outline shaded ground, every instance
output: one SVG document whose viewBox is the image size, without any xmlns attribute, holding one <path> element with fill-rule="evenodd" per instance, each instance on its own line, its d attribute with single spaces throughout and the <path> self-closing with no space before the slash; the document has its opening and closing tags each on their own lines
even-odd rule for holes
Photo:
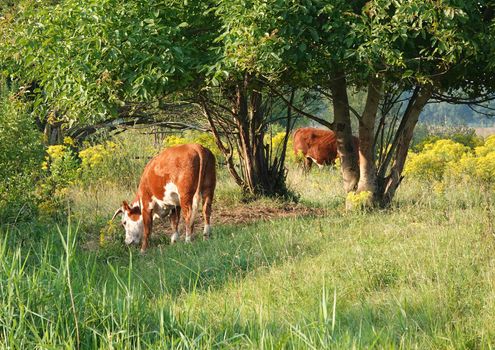
<svg viewBox="0 0 495 350">
<path fill-rule="evenodd" d="M 214 232 L 216 226 L 245 225 L 261 221 L 267 221 L 291 217 L 318 216 L 323 216 L 327 214 L 327 210 L 322 208 L 316 208 L 305 206 L 301 204 L 263 200 L 246 203 L 237 202 L 229 204 L 225 203 L 215 203 L 213 207 L 212 218 L 211 220 Z M 96 230 L 88 228 L 86 237 L 82 245 L 83 249 L 90 250 L 99 250 L 103 233 L 107 242 L 123 240 L 124 235 L 124 231 L 120 224 L 119 219 L 107 223 L 104 227 Z M 164 234 L 169 237 L 173 234 L 168 218 L 164 219 L 156 219 L 153 224 L 153 231 L 150 240 L 151 245 L 162 244 L 168 244 L 168 238 L 164 241 Z M 199 209 L 195 219 L 194 238 L 201 237 L 203 228 L 203 219 L 201 211 Z M 184 221 L 182 217 L 179 228 L 182 240 L 185 234 Z"/>
<path fill-rule="evenodd" d="M 223 225 L 235 225 L 248 224 L 259 221 L 265 221 L 290 217 L 315 216 L 322 216 L 326 213 L 326 209 L 309 207 L 299 204 L 268 201 L 256 201 L 248 203 L 237 203 L 231 206 L 216 204 L 213 209 L 212 216 L 212 226 Z M 164 220 L 156 220 L 153 228 L 172 235 L 172 233 L 168 219 Z M 195 220 L 195 233 L 201 232 L 203 228 L 203 218 L 201 213 L 198 209 L 198 213 Z M 184 222 L 181 218 L 180 231 L 182 235 L 184 232 Z"/>
</svg>

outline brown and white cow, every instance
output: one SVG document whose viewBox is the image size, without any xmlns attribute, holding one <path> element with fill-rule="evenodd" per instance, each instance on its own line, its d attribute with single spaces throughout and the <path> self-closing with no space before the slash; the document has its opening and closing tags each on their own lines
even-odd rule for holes
<svg viewBox="0 0 495 350">
<path fill-rule="evenodd" d="M 211 214 L 211 204 L 213 199 L 216 182 L 215 159 L 210 150 L 198 144 L 185 144 L 164 149 L 161 153 L 153 158 L 146 166 L 143 172 L 135 199 L 130 205 L 124 200 L 122 207 L 117 210 L 112 219 L 122 213 L 122 224 L 125 229 L 125 244 L 138 243 L 142 240 L 141 252 L 144 252 L 147 248 L 154 218 L 170 216 L 171 225 L 174 232 L 171 239 L 172 243 L 178 241 L 179 237 L 178 227 L 181 211 L 185 220 L 186 235 L 185 242 L 190 242 L 193 230 L 195 215 L 202 198 L 203 204 L 202 209 L 204 220 L 204 230 L 203 234 L 205 239 L 209 237 L 211 230 L 210 218 Z"/>
<path fill-rule="evenodd" d="M 322 129 L 317 128 L 305 127 L 296 130 L 293 135 L 293 143 L 294 151 L 297 158 L 301 152 L 304 158 L 304 166 L 305 170 L 309 170 L 313 162 L 317 164 L 321 168 L 325 165 L 333 165 L 339 156 L 337 148 L 336 135 L 332 130 Z M 355 151 L 358 152 L 359 146 L 359 140 L 357 137 L 353 136 Z"/>
</svg>

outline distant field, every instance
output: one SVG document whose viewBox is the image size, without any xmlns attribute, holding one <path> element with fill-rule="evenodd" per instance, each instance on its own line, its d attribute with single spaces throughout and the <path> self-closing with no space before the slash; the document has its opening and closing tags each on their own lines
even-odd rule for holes
<svg viewBox="0 0 495 350">
<path fill-rule="evenodd" d="M 236 206 L 235 215 L 242 215 L 243 206 L 238 203 L 239 192 L 225 174 L 221 172 L 216 204 L 216 225 L 211 241 L 170 246 L 166 237 L 156 230 L 147 255 L 140 255 L 138 248 L 127 249 L 121 242 L 121 236 L 107 238 L 105 246 L 97 244 L 100 232 L 120 199 L 129 198 L 129 193 L 113 188 L 106 192 L 74 193 L 72 225 L 48 223 L 17 224 L 0 235 L 0 348 L 75 348 L 78 337 L 82 349 L 181 349 L 240 348 L 244 349 L 405 348 L 429 349 L 450 348 L 490 348 L 495 341 L 495 242 L 493 227 L 493 207 L 477 189 L 465 184 L 454 185 L 438 195 L 426 184 L 404 182 L 393 209 L 368 213 L 347 213 L 342 210 L 344 197 L 336 170 L 315 170 L 306 178 L 296 169 L 290 169 L 289 182 L 301 195 L 299 207 L 313 208 L 309 216 L 278 217 L 274 208 L 264 221 L 253 208 L 284 207 L 277 201 L 263 200 L 244 205 L 246 217 L 256 214 L 253 220 L 229 222 L 218 215 L 225 207 Z M 100 197 L 98 215 L 87 215 L 97 202 Z"/>
<path fill-rule="evenodd" d="M 495 127 L 486 127 L 484 128 L 475 128 L 475 131 L 478 136 L 485 137 L 495 134 Z"/>
</svg>

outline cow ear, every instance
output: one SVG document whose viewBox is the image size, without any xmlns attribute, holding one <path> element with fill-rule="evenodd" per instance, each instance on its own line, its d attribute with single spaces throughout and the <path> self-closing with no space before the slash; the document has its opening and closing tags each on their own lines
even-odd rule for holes
<svg viewBox="0 0 495 350">
<path fill-rule="evenodd" d="M 122 206 L 123 210 L 128 211 L 130 211 L 131 208 L 129 206 L 127 202 L 127 201 L 124 200 L 122 204 Z"/>
<path fill-rule="evenodd" d="M 123 208 L 121 207 L 117 209 L 113 216 L 111 220 L 113 221 L 117 215 L 122 214 L 123 212 Z"/>
</svg>

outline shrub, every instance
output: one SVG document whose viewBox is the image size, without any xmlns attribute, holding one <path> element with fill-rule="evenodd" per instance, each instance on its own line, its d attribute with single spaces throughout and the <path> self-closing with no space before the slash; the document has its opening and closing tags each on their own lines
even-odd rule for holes
<svg viewBox="0 0 495 350">
<path fill-rule="evenodd" d="M 454 141 L 441 139 L 434 142 L 425 144 L 422 151 L 419 153 L 411 153 L 408 158 L 404 171 L 404 175 L 425 180 L 431 180 L 440 181 L 443 179 L 445 171 L 450 162 L 458 162 L 466 153 L 470 151 L 469 147 L 463 145 Z"/>
<path fill-rule="evenodd" d="M 346 203 L 346 209 L 362 209 L 360 210 L 366 209 L 371 207 L 372 201 L 372 196 L 373 198 L 372 192 L 368 191 L 362 191 L 358 193 L 352 191 L 348 193 L 347 192 Z"/>
<path fill-rule="evenodd" d="M 487 138 L 482 144 L 477 146 L 473 150 L 469 147 L 451 140 L 440 139 L 432 143 L 425 143 L 422 151 L 418 153 L 412 153 L 408 158 L 405 169 L 405 175 L 424 180 L 433 181 L 433 188 L 438 192 L 442 192 L 449 180 L 457 182 L 464 180 L 490 186 L 495 185 L 495 135 Z"/>
<path fill-rule="evenodd" d="M 461 126 L 461 127 L 430 126 L 426 127 L 419 127 L 417 134 L 413 143 L 413 150 L 417 152 L 421 152 L 426 144 L 431 144 L 439 140 L 448 139 L 468 147 L 472 149 L 483 144 L 483 139 L 475 134 L 475 130 L 471 128 Z"/>
<path fill-rule="evenodd" d="M 450 167 L 451 169 L 451 175 L 456 178 L 466 178 L 473 179 L 484 184 L 493 184 L 495 181 L 495 135 L 494 135 L 487 138 L 484 145 L 475 148 L 475 152 L 471 153 L 465 154 L 458 163 L 452 163 Z"/>
<path fill-rule="evenodd" d="M 163 143 L 165 147 L 170 147 L 172 146 L 190 143 L 197 143 L 209 149 L 214 155 L 216 157 L 217 163 L 223 162 L 223 156 L 220 150 L 217 146 L 214 139 L 213 135 L 208 133 L 195 130 L 187 130 L 180 134 L 174 134 L 169 136 L 164 139 Z"/>
<path fill-rule="evenodd" d="M 63 208 L 64 202 L 68 187 L 74 184 L 78 181 L 80 161 L 77 156 L 77 152 L 71 147 L 69 139 L 65 139 L 68 144 L 58 145 L 50 145 L 46 150 L 45 160 L 42 164 L 43 176 L 40 182 L 36 193 L 40 201 L 39 205 L 40 213 L 44 216 L 53 216 Z"/>
<path fill-rule="evenodd" d="M 273 154 L 280 158 L 281 153 L 284 139 L 286 134 L 285 131 L 282 131 L 277 133 L 269 140 Z M 292 136 L 290 136 L 287 143 L 285 159 L 287 161 L 295 163 L 299 158 L 294 154 L 293 149 L 293 140 Z M 301 152 L 301 157 L 303 157 Z"/>
<path fill-rule="evenodd" d="M 36 128 L 32 119 L 27 112 L 27 106 L 20 101 L 15 95 L 8 91 L 4 83 L 0 82 L 0 222 L 5 223 L 11 222 L 31 216 L 36 208 L 36 198 L 34 194 L 35 185 L 34 184 L 40 173 L 40 165 L 43 159 L 42 135 Z"/>
</svg>

